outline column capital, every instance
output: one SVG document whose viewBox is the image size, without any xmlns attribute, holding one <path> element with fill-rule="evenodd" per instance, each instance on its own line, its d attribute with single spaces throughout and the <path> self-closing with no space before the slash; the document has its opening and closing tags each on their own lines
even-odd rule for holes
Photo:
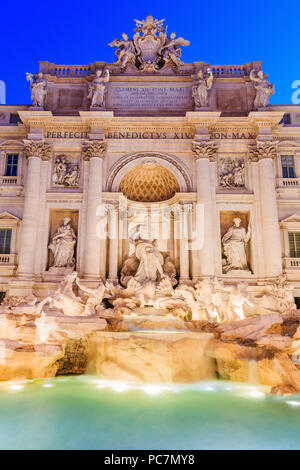
<svg viewBox="0 0 300 470">
<path fill-rule="evenodd" d="M 217 148 L 216 143 L 213 141 L 194 141 L 192 144 L 192 149 L 196 160 L 202 159 L 204 158 L 209 159 L 210 162 L 215 162 L 215 155 L 216 157 Z"/>
<path fill-rule="evenodd" d="M 51 145 L 47 143 L 46 143 L 42 140 L 24 140 L 24 154 L 27 159 L 31 157 L 39 158 L 43 160 L 43 161 L 47 161 L 50 159 L 51 153 Z"/>
<path fill-rule="evenodd" d="M 88 161 L 92 158 L 100 158 L 103 160 L 105 156 L 106 148 L 107 150 L 107 142 L 98 140 L 90 140 L 85 142 L 84 142 L 82 146 L 82 150 L 84 155 L 84 160 Z"/>
<path fill-rule="evenodd" d="M 277 142 L 273 141 L 258 141 L 254 144 L 249 145 L 249 160 L 252 162 L 257 162 L 267 158 L 272 159 L 274 159 L 277 155 Z"/>
</svg>

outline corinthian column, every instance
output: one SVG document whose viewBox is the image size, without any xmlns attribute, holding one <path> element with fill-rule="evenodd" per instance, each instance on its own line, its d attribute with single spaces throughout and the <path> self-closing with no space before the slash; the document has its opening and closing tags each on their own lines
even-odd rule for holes
<svg viewBox="0 0 300 470">
<path fill-rule="evenodd" d="M 91 140 L 83 144 L 83 149 L 84 159 L 89 162 L 89 175 L 87 191 L 87 203 L 86 224 L 85 247 L 85 257 L 83 265 L 84 267 L 84 277 L 91 279 L 95 279 L 99 278 L 100 266 L 101 259 L 100 256 L 100 240 L 97 235 L 97 210 L 101 204 L 102 192 L 102 165 L 105 154 L 107 143 L 99 140 Z"/>
<path fill-rule="evenodd" d="M 188 217 L 188 213 L 189 209 L 187 204 L 181 204 L 182 208 L 180 215 L 181 222 L 180 245 L 179 257 L 180 269 L 180 283 L 185 283 L 189 281 L 190 277 L 189 268 L 190 268 L 189 263 L 189 234 Z"/>
<path fill-rule="evenodd" d="M 210 167 L 215 161 L 216 147 L 213 141 L 195 141 L 193 144 L 193 151 L 196 161 L 197 189 L 197 201 L 196 216 L 197 241 L 199 252 L 198 261 L 194 271 L 194 276 L 211 276 L 215 274 L 214 239 L 213 212 L 211 178 L 211 171 Z"/>
<path fill-rule="evenodd" d="M 108 280 L 111 282 L 116 283 L 118 279 L 118 250 L 119 246 L 118 242 L 119 242 L 118 212 L 118 208 L 116 204 L 108 204 L 108 227 L 109 249 L 109 255 L 108 276 Z"/>
<path fill-rule="evenodd" d="M 282 271 L 281 248 L 281 242 L 278 218 L 275 185 L 275 177 L 273 165 L 273 159 L 277 156 L 276 143 L 264 141 L 266 142 L 259 142 L 249 147 L 250 160 L 254 163 L 258 163 L 260 203 L 261 213 L 261 224 L 264 260 L 264 269 L 266 277 L 275 277 L 280 275 Z"/>
<path fill-rule="evenodd" d="M 38 228 L 39 209 L 40 199 L 40 188 L 41 166 L 41 161 L 49 159 L 51 150 L 50 146 L 42 141 L 25 141 L 25 147 L 24 154 L 28 161 L 27 173 L 25 185 L 25 194 L 20 249 L 19 256 L 18 277 L 27 278 L 31 278 L 34 274 L 34 269 L 36 249 L 36 239 Z"/>
</svg>

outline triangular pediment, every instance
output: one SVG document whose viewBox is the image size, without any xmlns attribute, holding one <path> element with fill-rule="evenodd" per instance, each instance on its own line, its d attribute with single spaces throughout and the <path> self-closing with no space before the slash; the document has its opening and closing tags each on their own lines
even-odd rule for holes
<svg viewBox="0 0 300 470">
<path fill-rule="evenodd" d="M 300 215 L 296 214 L 294 214 L 280 221 L 280 225 L 292 225 L 299 224 L 300 226 Z"/>
<path fill-rule="evenodd" d="M 4 212 L 0 212 L 0 220 L 4 220 L 2 219 L 9 220 L 20 221 L 22 220 L 18 217 L 7 211 L 2 211 Z"/>
</svg>

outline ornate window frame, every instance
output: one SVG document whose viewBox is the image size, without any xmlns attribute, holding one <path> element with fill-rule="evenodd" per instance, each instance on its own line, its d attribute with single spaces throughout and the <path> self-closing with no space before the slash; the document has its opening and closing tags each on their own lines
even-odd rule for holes
<svg viewBox="0 0 300 470">
<path fill-rule="evenodd" d="M 288 233 L 291 232 L 300 232 L 300 215 L 296 214 L 293 214 L 280 221 L 280 225 L 279 223 L 281 233 L 282 249 L 282 256 L 285 262 L 285 264 L 287 263 L 287 259 L 292 259 L 290 255 L 290 251 L 289 238 Z M 299 259 L 299 265 L 300 263 L 300 257 Z"/>
<path fill-rule="evenodd" d="M 12 231 L 10 249 L 10 254 L 0 254 L 0 271 L 1 275 L 12 275 L 16 269 L 17 263 L 17 243 L 18 231 L 21 223 L 21 219 L 7 211 L 2 211 L 4 212 L 0 212 L 0 229 L 11 229 Z"/>
</svg>

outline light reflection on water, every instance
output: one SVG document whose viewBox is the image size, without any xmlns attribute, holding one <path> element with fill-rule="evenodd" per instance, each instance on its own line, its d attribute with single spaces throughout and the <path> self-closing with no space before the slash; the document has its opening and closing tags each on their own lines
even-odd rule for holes
<svg viewBox="0 0 300 470">
<path fill-rule="evenodd" d="M 0 384 L 0 449 L 190 449 L 300 449 L 300 396 L 268 396 L 268 388 L 223 381 L 205 381 L 192 384 L 142 384 L 108 381 L 92 376 L 77 376 L 19 382 L 4 382 Z"/>
</svg>

